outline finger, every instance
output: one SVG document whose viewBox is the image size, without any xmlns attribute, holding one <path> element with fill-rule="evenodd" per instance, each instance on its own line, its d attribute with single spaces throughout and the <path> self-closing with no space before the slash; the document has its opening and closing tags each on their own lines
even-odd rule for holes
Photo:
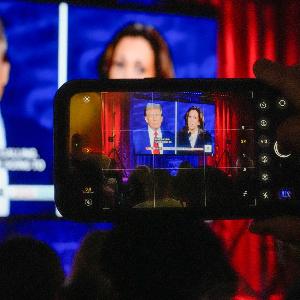
<svg viewBox="0 0 300 300">
<path fill-rule="evenodd" d="M 298 65 L 291 67 L 287 67 L 283 66 L 276 62 L 271 61 L 266 59 L 260 59 L 254 64 L 253 69 L 254 73 L 257 78 L 262 80 L 266 82 L 273 87 L 278 89 L 291 101 L 297 110 L 300 110 L 300 66 Z"/>
<path fill-rule="evenodd" d="M 299 154 L 300 150 L 300 116 L 294 116 L 289 118 L 281 124 L 280 125 L 277 130 L 277 137 L 280 147 L 283 151 L 284 152 L 289 153 L 287 152 L 292 152 L 295 154 Z"/>
<path fill-rule="evenodd" d="M 275 217 L 270 219 L 262 220 L 254 220 L 249 227 L 249 229 L 252 233 L 264 235 L 272 235 L 276 238 L 280 240 L 285 241 L 297 243 L 300 242 L 300 217 L 282 216 L 284 217 Z"/>
<path fill-rule="evenodd" d="M 269 61 L 271 60 L 264 59 L 260 59 L 255 62 L 255 63 L 253 67 L 253 70 L 256 77 L 263 80 L 267 82 L 273 86 L 278 86 L 282 87 L 285 73 L 286 73 L 286 68 L 279 64 L 280 63 Z"/>
</svg>

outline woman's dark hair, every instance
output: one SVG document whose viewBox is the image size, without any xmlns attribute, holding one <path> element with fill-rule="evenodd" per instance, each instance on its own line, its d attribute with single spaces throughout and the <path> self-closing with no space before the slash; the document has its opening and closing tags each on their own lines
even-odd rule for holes
<svg viewBox="0 0 300 300">
<path fill-rule="evenodd" d="M 190 107 L 187 111 L 184 116 L 185 125 L 184 130 L 188 131 L 188 118 L 190 111 L 194 110 L 195 111 L 198 113 L 198 116 L 200 124 L 198 127 L 201 129 L 204 129 L 204 117 L 203 112 L 200 110 L 201 109 L 195 106 L 191 106 L 193 107 Z"/>
<path fill-rule="evenodd" d="M 7 62 L 8 61 L 7 52 L 7 41 L 5 33 L 3 21 L 0 19 L 0 51 L 3 51 L 1 52 L 0 53 L 0 59 Z"/>
<path fill-rule="evenodd" d="M 155 61 L 155 77 L 162 78 L 173 78 L 174 76 L 173 64 L 171 58 L 170 52 L 167 44 L 158 32 L 151 26 L 147 26 L 143 24 L 138 23 L 134 23 L 126 26 L 117 33 L 110 42 L 107 46 L 102 55 L 99 62 L 98 69 L 99 74 L 100 78 L 108 78 L 109 71 L 112 65 L 114 52 L 117 45 L 123 37 L 142 37 L 149 42 L 154 53 Z"/>
</svg>

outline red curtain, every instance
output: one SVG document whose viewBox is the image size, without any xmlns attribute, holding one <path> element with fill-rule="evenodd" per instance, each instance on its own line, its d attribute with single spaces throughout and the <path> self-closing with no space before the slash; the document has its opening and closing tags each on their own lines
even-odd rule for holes
<svg viewBox="0 0 300 300">
<path fill-rule="evenodd" d="M 117 92 L 112 93 L 106 93 L 102 94 L 101 119 L 101 128 L 105 128 L 101 136 L 101 152 L 105 155 L 112 159 L 121 167 L 124 165 L 124 167 L 128 165 L 129 153 L 129 148 L 124 146 L 129 145 L 129 138 L 126 134 L 122 134 L 123 132 L 121 129 L 127 128 L 127 126 L 129 115 L 129 109 L 128 100 L 123 93 Z"/>
<path fill-rule="evenodd" d="M 232 167 L 234 167 L 237 159 L 237 150 L 236 145 L 238 145 L 237 140 L 237 130 L 227 130 L 232 128 L 238 128 L 238 112 L 233 102 L 228 103 L 222 99 L 216 99 L 216 120 L 215 129 L 216 127 L 215 136 L 215 166 L 223 171 L 229 175 L 227 176 L 234 176 Z"/>
<path fill-rule="evenodd" d="M 299 62 L 300 50 L 300 1 L 287 0 L 281 1 L 227 0 L 198 0 L 199 3 L 213 5 L 218 13 L 219 26 L 218 47 L 218 77 L 223 78 L 253 77 L 252 66 L 256 59 L 263 57 L 278 61 L 284 64 L 294 64 Z M 281 275 L 275 249 L 275 243 L 272 237 L 262 237 L 249 233 L 248 228 L 249 220 L 234 221 L 226 220 L 214 222 L 212 226 L 215 232 L 224 240 L 224 244 L 233 265 L 239 274 L 241 279 L 240 288 L 237 299 L 284 299 L 281 292 L 284 285 L 284 280 Z M 229 108 L 217 106 L 217 115 L 226 114 Z"/>
</svg>

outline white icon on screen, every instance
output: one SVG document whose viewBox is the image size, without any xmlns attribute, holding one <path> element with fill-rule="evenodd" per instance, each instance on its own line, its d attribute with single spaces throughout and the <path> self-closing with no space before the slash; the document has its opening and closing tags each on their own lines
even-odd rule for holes
<svg viewBox="0 0 300 300">
<path fill-rule="evenodd" d="M 264 199 L 268 199 L 269 197 L 269 193 L 267 191 L 262 193 L 262 196 Z"/>
<path fill-rule="evenodd" d="M 260 123 L 262 127 L 266 127 L 268 124 L 268 122 L 264 119 L 260 121 Z"/>
<path fill-rule="evenodd" d="M 281 99 L 278 101 L 278 105 L 282 108 L 286 107 L 287 103 L 285 99 Z"/>
<path fill-rule="evenodd" d="M 267 107 L 267 103 L 264 101 L 262 101 L 259 105 L 261 109 L 266 109 Z"/>
<path fill-rule="evenodd" d="M 92 199 L 85 199 L 84 201 L 85 205 L 89 207 L 89 205 L 90 207 L 93 203 Z"/>
<path fill-rule="evenodd" d="M 83 102 L 85 103 L 89 103 L 90 101 L 90 96 L 86 95 L 84 96 L 83 97 Z"/>
<path fill-rule="evenodd" d="M 291 156 L 290 152 L 289 154 L 284 154 L 280 152 L 278 147 L 278 143 L 277 140 L 274 144 L 274 151 L 277 156 L 281 158 L 287 158 Z"/>
<path fill-rule="evenodd" d="M 204 149 L 205 153 L 211 153 L 212 151 L 212 145 L 204 145 Z"/>
<path fill-rule="evenodd" d="M 267 173 L 263 173 L 261 177 L 263 181 L 268 181 L 269 179 L 269 175 Z"/>
</svg>

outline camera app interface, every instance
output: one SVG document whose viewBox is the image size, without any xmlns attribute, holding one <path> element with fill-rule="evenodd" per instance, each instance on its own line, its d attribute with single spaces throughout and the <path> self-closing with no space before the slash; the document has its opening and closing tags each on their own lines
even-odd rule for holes
<svg viewBox="0 0 300 300">
<path fill-rule="evenodd" d="M 159 208 L 163 207 L 182 208 L 189 207 L 223 209 L 254 206 L 285 194 L 285 198 L 291 198 L 291 191 L 287 185 L 278 190 L 274 190 L 274 173 L 270 172 L 274 157 L 273 145 L 275 141 L 268 133 L 271 128 L 266 117 L 262 119 L 258 113 L 260 102 L 253 104 L 253 93 L 236 94 L 231 92 L 94 92 L 74 94 L 70 101 L 69 161 L 71 176 L 75 176 L 80 186 L 82 200 L 85 206 L 95 205 L 100 209 L 127 208 Z"/>
</svg>

